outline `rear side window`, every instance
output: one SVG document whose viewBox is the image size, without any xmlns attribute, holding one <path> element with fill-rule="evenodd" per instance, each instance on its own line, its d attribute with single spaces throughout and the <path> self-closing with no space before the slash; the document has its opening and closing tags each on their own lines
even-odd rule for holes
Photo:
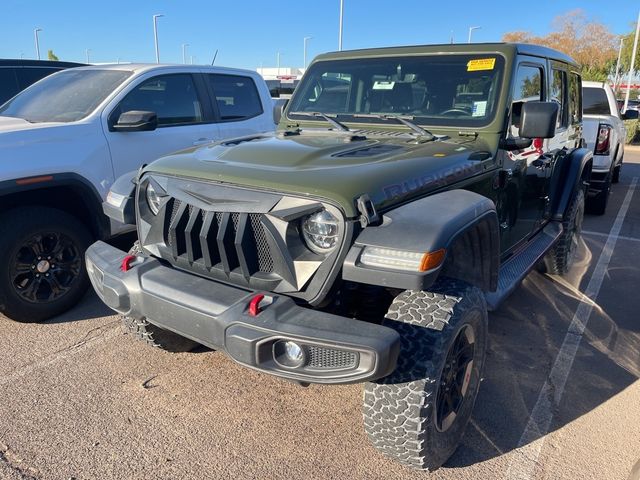
<svg viewBox="0 0 640 480">
<path fill-rule="evenodd" d="M 599 114 L 610 115 L 611 113 L 607 96 L 605 91 L 603 88 L 589 87 L 583 87 L 583 112 L 586 114 Z"/>
<path fill-rule="evenodd" d="M 47 76 L 60 70 L 55 68 L 22 67 L 16 70 L 19 85 L 21 90 L 26 88 L 34 83 Z"/>
<path fill-rule="evenodd" d="M 581 91 L 581 79 L 579 75 L 575 73 L 571 73 L 569 77 L 569 120 L 572 125 L 580 122 L 582 118 Z"/>
<path fill-rule="evenodd" d="M 209 82 L 212 89 L 220 117 L 221 121 L 238 121 L 254 117 L 263 113 L 262 104 L 254 81 L 249 77 L 235 75 L 213 74 L 208 74 Z"/>
<path fill-rule="evenodd" d="M 158 120 L 158 125 L 163 126 L 196 124 L 203 122 L 203 115 L 200 102 L 192 76 L 188 74 L 172 74 L 154 77 L 141 83 L 125 97 L 111 115 L 111 121 L 115 122 L 121 113 L 134 110 L 149 111 L 156 113 Z"/>
<path fill-rule="evenodd" d="M 20 90 L 17 83 L 15 72 L 14 68 L 0 68 L 0 104 L 4 103 L 4 102 L 12 97 Z"/>
<path fill-rule="evenodd" d="M 567 120 L 567 75 L 565 71 L 556 69 L 552 69 L 551 100 L 557 102 L 559 105 L 559 111 L 557 119 L 557 128 L 566 127 L 568 123 Z"/>
</svg>

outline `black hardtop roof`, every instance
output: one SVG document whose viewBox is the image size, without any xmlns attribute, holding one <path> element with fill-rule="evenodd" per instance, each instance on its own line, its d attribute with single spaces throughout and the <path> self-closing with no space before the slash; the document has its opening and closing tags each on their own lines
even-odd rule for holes
<svg viewBox="0 0 640 480">
<path fill-rule="evenodd" d="M 368 57 L 380 57 L 390 55 L 405 55 L 451 53 L 471 54 L 476 53 L 501 53 L 507 56 L 514 56 L 518 54 L 523 54 L 556 60 L 574 65 L 578 65 L 570 56 L 557 50 L 535 44 L 515 43 L 468 43 L 463 44 L 440 44 L 388 47 L 364 49 L 338 51 L 325 53 L 317 56 L 315 60 L 332 60 Z"/>
<path fill-rule="evenodd" d="M 59 61 L 43 60 L 21 59 L 0 59 L 0 67 L 42 67 L 65 68 L 84 66 L 86 66 L 86 64 L 71 62 Z"/>
</svg>

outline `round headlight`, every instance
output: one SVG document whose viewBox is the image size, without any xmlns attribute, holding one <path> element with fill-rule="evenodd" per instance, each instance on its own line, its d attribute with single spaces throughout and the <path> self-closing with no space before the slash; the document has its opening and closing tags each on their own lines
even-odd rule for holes
<svg viewBox="0 0 640 480">
<path fill-rule="evenodd" d="M 155 215 L 157 215 L 160 209 L 161 200 L 160 196 L 154 187 L 152 182 L 149 182 L 146 188 L 146 196 L 148 205 L 151 211 Z"/>
<path fill-rule="evenodd" d="M 339 234 L 338 221 L 335 216 L 326 210 L 322 210 L 305 218 L 302 224 L 302 231 L 303 237 L 308 247 L 314 252 L 323 254 L 331 251 L 337 247 Z"/>
</svg>

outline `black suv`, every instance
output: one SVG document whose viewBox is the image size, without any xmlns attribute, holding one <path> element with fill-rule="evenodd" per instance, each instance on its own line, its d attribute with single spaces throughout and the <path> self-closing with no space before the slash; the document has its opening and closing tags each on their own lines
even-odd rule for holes
<svg viewBox="0 0 640 480">
<path fill-rule="evenodd" d="M 83 66 L 83 64 L 68 62 L 40 60 L 28 60 L 0 59 L 0 105 L 1 105 L 18 93 L 39 80 L 51 74 L 64 69 Z"/>
</svg>

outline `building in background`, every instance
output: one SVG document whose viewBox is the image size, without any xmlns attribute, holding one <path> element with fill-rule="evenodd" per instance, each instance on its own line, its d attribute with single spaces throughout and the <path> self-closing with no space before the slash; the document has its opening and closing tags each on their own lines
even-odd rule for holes
<svg viewBox="0 0 640 480">
<path fill-rule="evenodd" d="M 275 98 L 289 98 L 300 80 L 305 70 L 304 68 L 282 67 L 262 67 L 257 69 L 257 72 L 263 77 L 267 84 L 271 93 L 271 96 Z"/>
</svg>

